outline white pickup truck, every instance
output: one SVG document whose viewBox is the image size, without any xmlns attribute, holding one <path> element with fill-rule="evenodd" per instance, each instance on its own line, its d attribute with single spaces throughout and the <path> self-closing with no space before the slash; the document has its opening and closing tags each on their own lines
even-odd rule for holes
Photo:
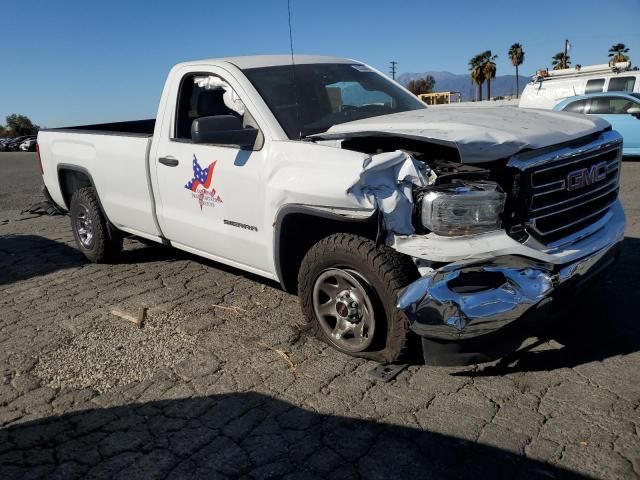
<svg viewBox="0 0 640 480">
<path fill-rule="evenodd" d="M 116 254 L 126 233 L 161 243 L 280 282 L 283 288 L 298 293 L 309 330 L 344 353 L 386 362 L 397 361 L 419 338 L 426 363 L 460 363 L 483 360 L 486 345 L 496 346 L 504 332 L 516 332 L 558 310 L 598 273 L 614 261 L 626 222 L 618 196 L 622 139 L 605 121 L 570 114 L 512 108 L 430 109 L 405 89 L 362 62 L 340 58 L 312 56 L 291 56 L 250 56 L 181 63 L 171 69 L 162 94 L 156 119 L 43 130 L 37 136 L 45 186 L 52 201 L 69 212 L 77 246 L 90 261 L 101 262 Z"/>
</svg>

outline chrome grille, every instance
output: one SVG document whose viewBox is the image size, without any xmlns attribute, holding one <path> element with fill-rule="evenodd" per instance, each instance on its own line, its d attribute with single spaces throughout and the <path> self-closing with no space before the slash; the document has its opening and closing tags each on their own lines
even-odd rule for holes
<svg viewBox="0 0 640 480">
<path fill-rule="evenodd" d="M 522 170 L 523 216 L 526 230 L 545 244 L 549 244 L 581 230 L 589 226 L 604 216 L 618 197 L 621 154 L 621 143 L 619 135 L 615 132 L 605 132 L 599 139 L 583 147 L 538 158 L 514 162 Z M 572 178 L 580 180 L 578 185 L 572 182 Z"/>
</svg>

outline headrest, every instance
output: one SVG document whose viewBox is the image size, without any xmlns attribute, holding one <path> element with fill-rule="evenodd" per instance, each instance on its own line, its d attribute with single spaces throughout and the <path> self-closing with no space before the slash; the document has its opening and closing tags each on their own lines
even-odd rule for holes
<svg viewBox="0 0 640 480">
<path fill-rule="evenodd" d="M 219 89 L 205 90 L 200 93 L 198 100 L 197 110 L 199 116 L 207 116 L 226 115 L 231 113 L 230 109 L 225 105 L 223 97 L 224 93 L 224 89 L 218 88 Z"/>
</svg>

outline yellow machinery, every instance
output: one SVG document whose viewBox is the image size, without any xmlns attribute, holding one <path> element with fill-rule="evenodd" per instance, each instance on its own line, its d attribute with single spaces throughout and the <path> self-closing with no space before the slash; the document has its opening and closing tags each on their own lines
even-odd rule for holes
<svg viewBox="0 0 640 480">
<path fill-rule="evenodd" d="M 461 92 L 448 91 L 444 92 L 436 92 L 417 95 L 419 99 L 429 105 L 448 104 L 453 103 L 457 103 L 461 102 Z"/>
</svg>

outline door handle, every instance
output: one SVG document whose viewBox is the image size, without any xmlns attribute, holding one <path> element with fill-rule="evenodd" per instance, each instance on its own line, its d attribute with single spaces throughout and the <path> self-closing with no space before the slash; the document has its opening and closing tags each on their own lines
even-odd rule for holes
<svg viewBox="0 0 640 480">
<path fill-rule="evenodd" d="M 179 165 L 179 161 L 176 159 L 172 157 L 168 156 L 169 157 L 161 157 L 158 159 L 159 163 L 160 163 L 167 166 L 174 167 Z"/>
</svg>

